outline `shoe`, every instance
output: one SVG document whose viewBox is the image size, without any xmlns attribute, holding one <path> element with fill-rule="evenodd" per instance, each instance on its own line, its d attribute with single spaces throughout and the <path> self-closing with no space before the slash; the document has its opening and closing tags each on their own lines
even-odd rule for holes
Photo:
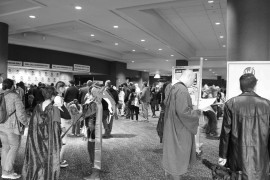
<svg viewBox="0 0 270 180">
<path fill-rule="evenodd" d="M 16 173 L 12 173 L 7 175 L 4 175 L 0 176 L 4 179 L 18 179 L 22 176 Z"/>
<path fill-rule="evenodd" d="M 65 167 L 69 166 L 69 165 L 66 160 L 63 160 L 60 164 L 61 169 L 62 168 L 66 168 Z"/>
</svg>

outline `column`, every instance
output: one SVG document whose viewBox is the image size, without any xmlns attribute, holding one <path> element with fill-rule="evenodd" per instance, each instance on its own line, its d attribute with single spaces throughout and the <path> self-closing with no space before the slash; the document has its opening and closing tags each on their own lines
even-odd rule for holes
<svg viewBox="0 0 270 180">
<path fill-rule="evenodd" d="M 1 74 L 0 80 L 2 76 L 3 79 L 7 78 L 7 68 L 8 52 L 8 25 L 4 23 L 0 22 L 0 76 Z"/>
<path fill-rule="evenodd" d="M 270 9 L 269 11 L 270 4 L 270 0 L 228 0 L 227 3 L 227 60 L 230 61 L 270 61 L 269 55 L 270 25 L 269 16 L 270 18 Z"/>
</svg>

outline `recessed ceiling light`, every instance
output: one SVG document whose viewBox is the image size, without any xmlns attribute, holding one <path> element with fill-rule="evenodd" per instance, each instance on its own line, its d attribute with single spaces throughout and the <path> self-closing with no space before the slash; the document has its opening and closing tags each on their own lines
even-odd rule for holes
<svg viewBox="0 0 270 180">
<path fill-rule="evenodd" d="M 145 39 L 141 39 L 141 42 L 145 42 Z"/>
<path fill-rule="evenodd" d="M 215 74 L 214 70 L 212 73 Z"/>
<path fill-rule="evenodd" d="M 116 46 L 120 44 L 116 43 L 115 43 Z"/>
<path fill-rule="evenodd" d="M 133 49 L 132 51 L 134 52 L 137 51 Z"/>
<path fill-rule="evenodd" d="M 170 60 L 165 60 L 168 61 Z"/>
<path fill-rule="evenodd" d="M 212 0 L 208 0 L 208 4 L 209 2 L 210 4 L 215 2 Z"/>
<path fill-rule="evenodd" d="M 35 19 L 36 17 L 37 16 L 31 15 L 29 15 L 30 18 Z"/>
<path fill-rule="evenodd" d="M 92 34 L 89 36 L 93 37 L 96 35 Z"/>
<path fill-rule="evenodd" d="M 221 39 L 225 37 L 224 36 L 220 36 Z"/>
<path fill-rule="evenodd" d="M 162 48 L 158 49 L 160 51 L 163 49 L 160 49 Z"/>
<path fill-rule="evenodd" d="M 134 63 L 134 61 L 131 62 Z"/>
<path fill-rule="evenodd" d="M 226 47 L 226 45 L 223 45 L 223 47 Z"/>
<path fill-rule="evenodd" d="M 172 57 L 175 55 L 170 55 Z"/>
<path fill-rule="evenodd" d="M 145 69 L 144 71 L 146 71 Z"/>
<path fill-rule="evenodd" d="M 208 59 L 205 59 L 206 62 Z"/>
<path fill-rule="evenodd" d="M 120 27 L 116 25 L 112 27 L 116 29 Z"/>
<path fill-rule="evenodd" d="M 77 10 L 81 10 L 83 8 L 80 6 L 75 6 L 76 11 Z"/>
<path fill-rule="evenodd" d="M 212 69 L 209 69 L 209 71 L 212 71 Z"/>
<path fill-rule="evenodd" d="M 222 24 L 219 22 L 214 23 L 217 25 L 218 25 Z"/>
</svg>

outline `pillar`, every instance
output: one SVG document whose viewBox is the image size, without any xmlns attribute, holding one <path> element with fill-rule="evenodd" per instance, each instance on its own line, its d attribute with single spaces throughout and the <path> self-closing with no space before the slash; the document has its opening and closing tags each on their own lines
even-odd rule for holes
<svg viewBox="0 0 270 180">
<path fill-rule="evenodd" d="M 227 61 L 269 61 L 270 59 L 269 54 L 270 50 L 269 46 L 270 34 L 270 20 L 269 22 L 270 12 L 269 8 L 270 6 L 270 0 L 228 0 L 227 3 Z"/>
<path fill-rule="evenodd" d="M 8 25 L 4 23 L 0 22 L 0 76 L 1 74 L 0 78 L 1 80 L 1 77 L 5 79 L 6 77 L 7 79 L 7 68 L 8 52 Z"/>
<path fill-rule="evenodd" d="M 176 60 L 176 66 L 188 66 L 188 61 L 186 60 Z"/>
</svg>

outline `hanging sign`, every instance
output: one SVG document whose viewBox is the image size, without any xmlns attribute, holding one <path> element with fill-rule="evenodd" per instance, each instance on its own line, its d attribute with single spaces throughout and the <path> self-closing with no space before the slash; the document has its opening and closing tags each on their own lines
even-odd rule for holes
<svg viewBox="0 0 270 180">
<path fill-rule="evenodd" d="M 72 66 L 58 65 L 52 64 L 52 69 L 56 70 L 60 70 L 73 71 L 73 67 Z"/>
<path fill-rule="evenodd" d="M 8 60 L 8 66 L 22 66 L 22 61 L 16 61 Z"/>
<path fill-rule="evenodd" d="M 77 64 L 74 64 L 74 71 L 81 72 L 89 72 L 90 74 L 90 66 Z"/>
<path fill-rule="evenodd" d="M 50 69 L 50 64 L 40 63 L 26 62 L 24 62 L 23 65 L 24 67 L 37 68 L 43 68 Z"/>
</svg>

